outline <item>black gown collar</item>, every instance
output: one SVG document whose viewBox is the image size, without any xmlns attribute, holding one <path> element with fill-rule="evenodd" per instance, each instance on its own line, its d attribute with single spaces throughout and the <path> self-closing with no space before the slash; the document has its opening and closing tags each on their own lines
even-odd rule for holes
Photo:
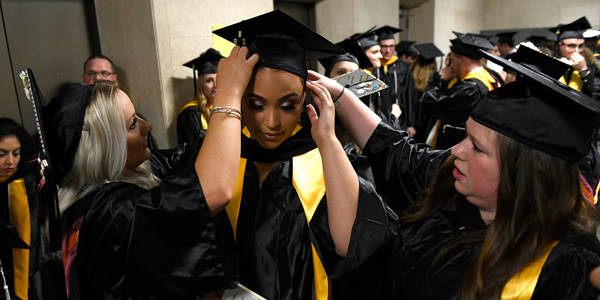
<svg viewBox="0 0 600 300">
<path fill-rule="evenodd" d="M 281 145 L 274 149 L 265 149 L 255 140 L 249 138 L 242 134 L 241 149 L 241 157 L 254 161 L 261 162 L 279 162 L 304 153 L 316 148 L 316 144 L 311 136 L 310 127 L 303 127 L 303 128 L 283 142 Z"/>
<path fill-rule="evenodd" d="M 482 218 L 478 208 L 474 205 L 469 202 L 464 196 L 459 194 L 455 200 L 456 210 L 459 217 L 462 222 L 467 228 L 477 230 L 481 230 L 485 229 L 488 225 L 486 225 Z"/>
</svg>

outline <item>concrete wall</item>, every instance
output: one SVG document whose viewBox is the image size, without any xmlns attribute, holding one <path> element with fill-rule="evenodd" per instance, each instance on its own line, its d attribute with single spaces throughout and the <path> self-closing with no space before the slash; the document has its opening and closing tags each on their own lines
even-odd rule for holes
<svg viewBox="0 0 600 300">
<path fill-rule="evenodd" d="M 374 26 L 380 27 L 385 25 L 389 25 L 395 27 L 399 27 L 399 0 L 386 0 L 370 1 L 348 0 L 324 0 L 316 3 L 316 31 L 325 37 L 336 43 L 344 39 L 357 32 L 363 32 Z"/>
<path fill-rule="evenodd" d="M 160 149 L 176 146 L 176 116 L 183 105 L 193 97 L 193 82 L 191 70 L 181 65 L 212 46 L 212 37 L 211 28 L 213 24 L 229 24 L 270 11 L 273 7 L 273 2 L 268 0 L 238 1 L 227 0 L 213 1 L 206 0 L 198 1 L 170 0 L 96 0 L 96 8 L 103 54 L 111 58 L 116 65 L 120 87 L 129 95 L 137 110 L 152 123 L 154 136 Z"/>
</svg>

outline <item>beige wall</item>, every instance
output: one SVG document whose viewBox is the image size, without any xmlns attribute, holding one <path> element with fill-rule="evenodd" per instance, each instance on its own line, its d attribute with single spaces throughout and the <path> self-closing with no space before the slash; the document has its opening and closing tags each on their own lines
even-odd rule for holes
<svg viewBox="0 0 600 300">
<path fill-rule="evenodd" d="M 177 144 L 176 133 L 176 116 L 183 105 L 192 98 L 193 90 L 192 70 L 181 65 L 212 46 L 211 25 L 216 24 L 229 24 L 270 11 L 273 7 L 273 2 L 268 0 L 241 1 L 222 0 L 218 1 L 150 0 L 96 0 L 96 7 L 103 53 L 112 59 L 117 67 L 118 78 L 120 86 L 130 97 L 138 112 L 145 116 L 153 125 L 153 133 L 159 148 L 173 147 Z"/>
<path fill-rule="evenodd" d="M 559 23 L 569 23 L 585 15 L 596 30 L 600 25 L 600 0 L 575 0 L 571 1 L 557 0 L 503 0 L 499 1 L 485 0 L 431 0 L 418 7 L 409 10 L 409 20 L 408 39 L 417 41 L 418 43 L 433 42 L 445 53 L 449 52 L 450 40 L 454 38 L 452 31 L 478 33 L 483 30 L 522 28 L 549 27 L 555 26 Z"/>
<path fill-rule="evenodd" d="M 193 98 L 193 78 L 192 70 L 181 65 L 186 62 L 196 57 L 202 52 L 213 46 L 212 37 L 212 25 L 219 24 L 228 25 L 273 10 L 273 2 L 268 0 L 240 1 L 225 0 L 213 1 L 153 0 L 153 10 L 156 35 L 158 56 L 160 63 L 160 87 L 162 91 L 163 103 L 163 116 L 166 128 L 168 145 L 164 143 L 164 147 L 176 146 L 176 118 L 183 105 Z M 229 52 L 222 55 L 228 56 Z"/>
<path fill-rule="evenodd" d="M 388 25 L 395 27 L 399 27 L 399 0 L 380 0 L 376 1 L 342 0 L 325 0 L 317 2 L 316 7 L 316 31 L 325 37 L 336 43 L 344 39 L 357 32 L 363 32 L 374 26 L 378 27 Z"/>
</svg>

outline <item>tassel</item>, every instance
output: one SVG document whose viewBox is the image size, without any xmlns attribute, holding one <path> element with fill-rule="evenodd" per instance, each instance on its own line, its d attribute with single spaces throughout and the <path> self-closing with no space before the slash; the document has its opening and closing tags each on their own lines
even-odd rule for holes
<svg viewBox="0 0 600 300">
<path fill-rule="evenodd" d="M 11 300 L 10 294 L 9 292 L 9 288 L 7 284 L 5 276 L 2 265 L 1 260 L 0 263 L 0 273 L 2 277 L 2 279 L 4 283 L 3 287 L 5 295 L 5 297 L 7 300 Z"/>
</svg>

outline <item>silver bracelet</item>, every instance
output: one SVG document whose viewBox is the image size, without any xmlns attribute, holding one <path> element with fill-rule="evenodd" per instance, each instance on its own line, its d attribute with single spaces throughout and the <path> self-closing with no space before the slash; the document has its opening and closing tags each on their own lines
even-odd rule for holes
<svg viewBox="0 0 600 300">
<path fill-rule="evenodd" d="M 225 113 L 229 115 L 231 115 L 237 118 L 241 121 L 242 121 L 242 115 L 240 110 L 236 108 L 232 107 L 220 106 L 215 106 L 210 112 L 210 114 L 211 118 L 213 114 L 218 113 Z"/>
</svg>

